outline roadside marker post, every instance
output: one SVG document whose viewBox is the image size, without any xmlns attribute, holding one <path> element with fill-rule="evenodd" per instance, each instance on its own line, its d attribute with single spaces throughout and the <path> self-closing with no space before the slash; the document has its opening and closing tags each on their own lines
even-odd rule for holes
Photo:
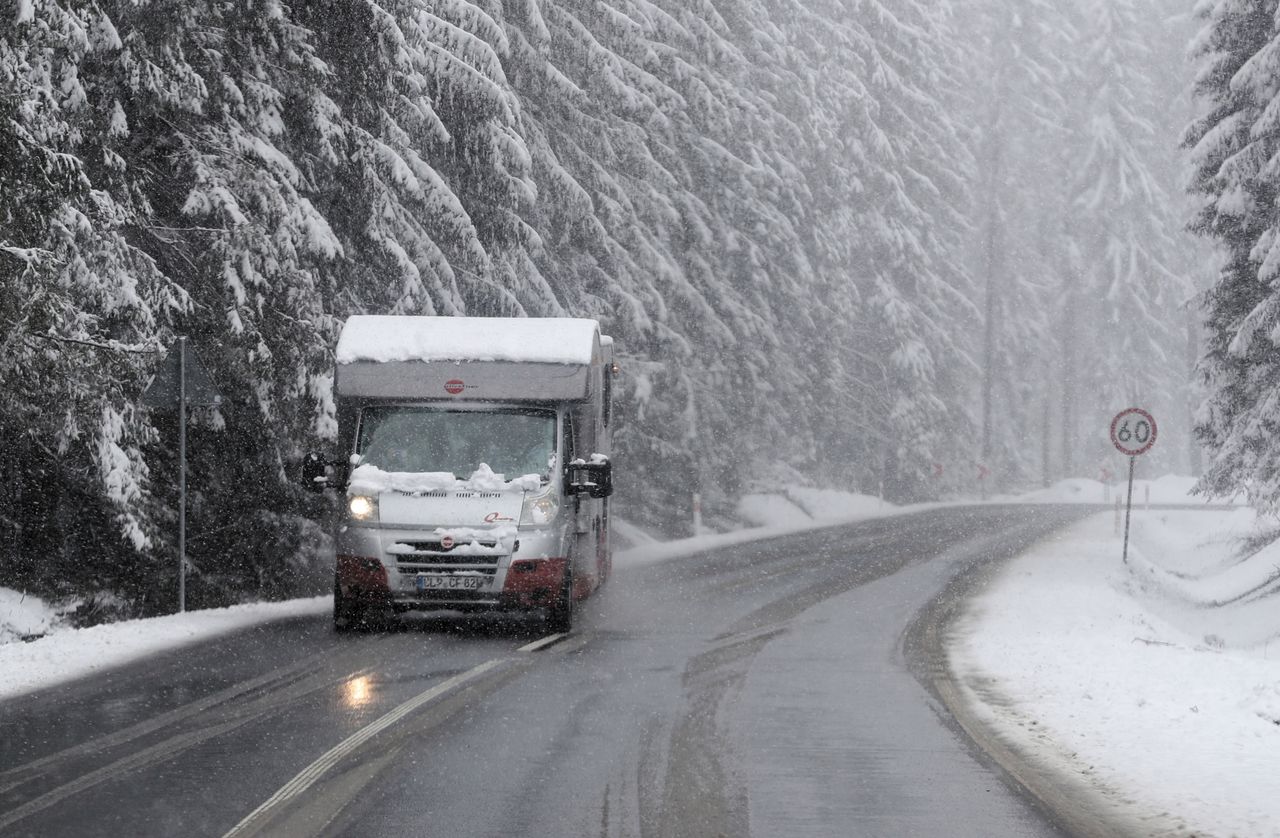
<svg viewBox="0 0 1280 838">
<path fill-rule="evenodd" d="M 186 582 L 187 434 L 188 408 L 194 406 L 218 406 L 223 399 L 212 383 L 210 376 L 192 350 L 188 348 L 188 337 L 180 336 L 177 342 L 177 353 L 170 351 L 161 362 L 153 379 L 141 396 L 144 406 L 160 410 L 176 410 L 178 430 L 179 492 L 178 541 L 178 612 L 185 612 Z"/>
<path fill-rule="evenodd" d="M 1145 410 L 1138 408 L 1129 408 L 1115 415 L 1111 423 L 1110 434 L 1113 445 L 1129 458 L 1129 473 L 1125 514 L 1124 539 L 1122 562 L 1127 564 L 1127 552 L 1129 537 L 1135 463 L 1138 456 L 1145 454 L 1153 447 L 1157 438 L 1157 425 L 1153 416 Z"/>
</svg>

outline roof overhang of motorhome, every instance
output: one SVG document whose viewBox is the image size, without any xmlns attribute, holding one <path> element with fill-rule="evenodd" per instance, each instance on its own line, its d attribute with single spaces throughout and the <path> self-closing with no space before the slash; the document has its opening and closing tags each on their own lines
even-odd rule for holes
<svg viewBox="0 0 1280 838">
<path fill-rule="evenodd" d="M 603 363 L 602 338 L 595 320 L 572 318 L 498 318 L 361 315 L 347 319 L 336 350 L 336 392 L 340 398 L 375 399 L 521 401 L 555 402 L 588 399 L 592 366 Z"/>
<path fill-rule="evenodd" d="M 582 400 L 588 397 L 589 367 L 585 365 L 499 362 L 442 362 L 392 361 L 388 362 L 357 362 L 339 365 L 336 371 L 336 391 L 340 398 L 371 399 L 519 401 L 553 402 Z"/>
</svg>

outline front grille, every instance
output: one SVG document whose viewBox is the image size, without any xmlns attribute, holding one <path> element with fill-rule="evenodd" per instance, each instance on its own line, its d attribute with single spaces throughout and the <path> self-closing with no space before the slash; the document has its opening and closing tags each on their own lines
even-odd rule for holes
<svg viewBox="0 0 1280 838">
<path fill-rule="evenodd" d="M 487 565 L 478 563 L 466 564 L 451 562 L 440 564 L 417 562 L 410 564 L 400 563 L 397 567 L 398 572 L 403 575 L 415 575 L 419 573 L 448 574 L 465 572 L 470 573 L 480 573 L 492 577 L 496 575 L 497 567 L 497 558 L 495 557 Z M 478 559 L 483 557 L 474 557 Z"/>
<path fill-rule="evenodd" d="M 446 553 L 437 555 L 430 554 L 402 555 L 395 556 L 401 572 L 416 572 L 417 568 L 439 572 L 453 568 L 482 570 L 488 568 L 496 568 L 502 556 L 496 555 L 450 555 Z"/>
</svg>

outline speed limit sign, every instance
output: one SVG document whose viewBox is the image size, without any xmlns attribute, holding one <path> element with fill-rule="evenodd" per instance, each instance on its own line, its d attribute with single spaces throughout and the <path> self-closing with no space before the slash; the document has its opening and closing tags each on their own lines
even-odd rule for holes
<svg viewBox="0 0 1280 838">
<path fill-rule="evenodd" d="M 1134 476 L 1134 467 L 1137 456 L 1144 454 L 1151 449 L 1157 439 L 1157 425 L 1152 415 L 1145 410 L 1138 408 L 1128 408 L 1115 416 L 1111 422 L 1110 431 L 1111 440 L 1117 449 L 1129 457 L 1129 468 L 1128 489 L 1125 518 L 1124 545 L 1121 562 L 1127 563 L 1127 551 L 1128 547 Z"/>
<path fill-rule="evenodd" d="M 1131 457 L 1144 454 L 1151 449 L 1157 439 L 1157 425 L 1152 415 L 1145 410 L 1138 408 L 1129 408 L 1116 415 L 1111 422 L 1110 431 L 1111 440 L 1118 450 Z"/>
</svg>

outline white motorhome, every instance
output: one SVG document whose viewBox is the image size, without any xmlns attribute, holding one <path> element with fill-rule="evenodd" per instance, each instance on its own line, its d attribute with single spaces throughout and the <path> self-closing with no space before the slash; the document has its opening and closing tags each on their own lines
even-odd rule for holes
<svg viewBox="0 0 1280 838">
<path fill-rule="evenodd" d="M 332 462 L 311 454 L 304 468 L 304 481 L 316 488 L 333 487 L 344 491 L 345 519 L 336 534 L 334 628 L 345 630 L 410 610 L 509 610 L 542 612 L 552 631 L 568 631 L 576 603 L 605 581 L 610 569 L 609 529 L 611 392 L 615 373 L 612 341 L 589 319 L 356 316 L 347 320 L 337 346 L 335 385 L 341 458 Z"/>
</svg>

